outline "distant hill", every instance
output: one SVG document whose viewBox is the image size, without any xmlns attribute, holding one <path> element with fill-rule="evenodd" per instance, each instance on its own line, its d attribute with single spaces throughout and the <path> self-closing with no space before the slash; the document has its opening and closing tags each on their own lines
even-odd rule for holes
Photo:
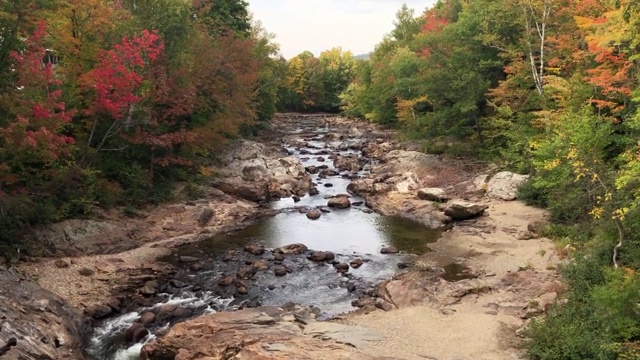
<svg viewBox="0 0 640 360">
<path fill-rule="evenodd" d="M 354 56 L 355 59 L 363 60 L 367 60 L 369 59 L 371 54 L 369 53 L 365 54 L 362 54 Z"/>
</svg>

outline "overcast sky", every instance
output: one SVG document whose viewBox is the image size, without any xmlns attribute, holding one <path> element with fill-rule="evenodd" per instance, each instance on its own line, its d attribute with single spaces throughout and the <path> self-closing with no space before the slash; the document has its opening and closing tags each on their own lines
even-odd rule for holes
<svg viewBox="0 0 640 360">
<path fill-rule="evenodd" d="M 403 3 L 407 3 L 410 7 L 416 9 L 416 14 L 422 13 L 424 9 L 432 5 L 436 0 L 253 0 L 249 0 L 250 8 L 256 19 L 260 20 L 268 31 L 277 35 L 276 42 L 280 44 L 282 54 L 288 59 L 306 50 L 312 51 L 317 57 L 322 51 L 338 46 L 351 51 L 356 55 L 370 52 L 383 36 L 392 30 L 396 12 L 400 9 Z"/>
</svg>

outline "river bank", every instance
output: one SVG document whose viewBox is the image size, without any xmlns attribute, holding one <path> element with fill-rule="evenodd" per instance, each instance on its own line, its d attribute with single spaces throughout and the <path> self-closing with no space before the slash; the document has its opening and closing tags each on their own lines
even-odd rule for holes
<svg viewBox="0 0 640 360">
<path fill-rule="evenodd" d="M 360 151 L 374 163 L 358 165 L 358 157 L 342 156 L 336 165 L 343 169 L 351 196 L 361 197 L 368 207 L 383 214 L 405 217 L 431 227 L 448 229 L 437 242 L 429 244 L 429 252 L 410 259 L 412 267 L 368 292 L 364 286 L 357 304 L 361 309 L 331 323 L 350 327 L 339 329 L 325 329 L 319 333 L 353 332 L 354 326 L 368 334 L 355 351 L 365 358 L 384 356 L 407 359 L 438 358 L 501 359 L 518 358 L 516 330 L 523 326 L 527 318 L 542 313 L 558 288 L 555 267 L 559 260 L 550 241 L 539 238 L 531 231 L 533 224 L 544 218 L 544 213 L 515 201 L 489 199 L 492 188 L 484 184 L 474 184 L 474 169 L 468 169 L 454 161 L 415 152 L 394 140 L 393 132 L 339 118 L 284 115 L 275 120 L 276 129 L 290 129 L 302 121 L 315 121 L 332 130 L 322 136 L 341 142 L 348 139 L 358 139 L 342 151 Z M 140 293 L 150 280 L 173 277 L 180 271 L 174 266 L 156 260 L 176 252 L 183 244 L 198 242 L 245 227 L 264 215 L 272 215 L 279 210 L 262 206 L 269 197 L 302 197 L 319 183 L 312 184 L 309 175 L 317 171 L 318 164 L 297 163 L 281 150 L 283 136 L 272 134 L 263 146 L 244 143 L 230 157 L 229 166 L 207 191 L 207 201 L 191 201 L 162 207 L 133 220 L 113 226 L 122 229 L 136 229 L 112 243 L 125 242 L 136 248 L 112 255 L 64 256 L 22 264 L 22 269 L 33 276 L 39 284 L 90 314 L 96 310 L 117 312 L 134 305 L 147 306 L 155 300 Z M 426 187 L 442 187 L 448 198 L 472 200 L 483 209 L 484 216 L 452 224 L 444 202 L 426 200 L 418 191 Z M 176 332 L 189 333 L 189 327 L 212 316 L 215 323 L 222 316 L 245 316 L 219 313 L 188 321 L 171 329 L 158 343 L 176 338 Z M 345 338 L 328 336 L 330 346 L 350 354 L 354 349 L 339 345 Z M 356 165 L 368 168 L 366 177 L 349 179 L 348 174 Z M 271 322 L 290 321 L 287 314 L 269 311 Z M 274 359 L 283 354 L 282 348 L 268 352 Z M 301 333 L 300 347 L 306 344 L 310 333 Z M 308 156 L 330 157 L 332 153 L 320 154 L 318 149 Z M 250 321 L 233 320 L 256 325 L 254 312 Z M 339 259 L 348 263 L 361 255 Z M 308 149 L 309 142 L 293 147 Z M 189 352 L 189 346 L 182 346 L 183 352 Z M 262 169 L 280 169 L 265 173 Z M 300 204 L 301 211 L 310 211 Z M 289 314 L 302 310 L 290 309 Z"/>
</svg>

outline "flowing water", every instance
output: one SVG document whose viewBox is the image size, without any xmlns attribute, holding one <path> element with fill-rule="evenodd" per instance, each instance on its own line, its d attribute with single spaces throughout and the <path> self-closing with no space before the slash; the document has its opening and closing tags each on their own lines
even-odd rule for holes
<svg viewBox="0 0 640 360">
<path fill-rule="evenodd" d="M 409 260 L 412 255 L 431 251 L 428 245 L 439 238 L 440 232 L 405 219 L 384 216 L 370 211 L 363 204 L 342 210 L 332 209 L 314 221 L 308 219 L 299 208 L 321 208 L 326 211 L 327 197 L 345 193 L 350 181 L 345 173 L 326 178 L 311 175 L 320 193 L 314 196 L 307 195 L 296 202 L 290 198 L 272 202 L 269 206 L 280 211 L 278 215 L 263 219 L 241 230 L 216 236 L 209 240 L 183 247 L 166 260 L 181 268 L 175 278 L 189 285 L 177 294 L 169 295 L 155 307 L 173 303 L 194 310 L 194 315 L 217 311 L 233 310 L 250 302 L 256 305 L 281 305 L 289 301 L 316 307 L 322 319 L 353 310 L 351 302 L 377 282 L 392 277 L 398 270 L 399 264 Z M 358 257 L 365 262 L 359 269 L 350 269 L 347 274 L 338 273 L 331 264 L 308 261 L 304 256 L 287 257 L 282 263 L 294 271 L 279 278 L 270 271 L 258 272 L 251 280 L 247 280 L 248 293 L 240 297 L 231 290 L 222 289 L 216 284 L 222 275 L 235 275 L 238 264 L 220 261 L 229 250 L 240 249 L 249 243 L 259 243 L 270 249 L 294 243 L 304 243 L 309 249 L 334 252 L 338 261 L 347 263 Z M 319 128 L 316 121 L 301 122 L 285 143 L 285 149 L 291 154 L 298 157 L 305 166 L 333 166 L 326 155 L 313 155 L 320 149 L 330 150 L 332 154 L 348 155 L 358 153 L 348 148 L 363 139 L 353 138 L 342 141 L 324 142 L 323 135 L 335 129 Z M 141 309 L 137 312 L 124 315 L 106 322 L 96 330 L 89 351 L 91 359 L 110 360 L 136 359 L 143 344 L 153 339 L 154 335 L 149 336 L 139 344 L 124 346 L 123 332 L 138 319 L 143 311 L 153 309 Z M 196 271 L 178 261 L 179 257 L 185 255 L 198 257 L 204 265 Z M 398 255 L 382 255 L 380 249 L 391 245 L 402 251 Z M 274 260 L 272 254 L 268 251 L 255 259 Z M 291 146 L 296 141 L 304 140 L 309 147 L 301 148 Z M 357 176 L 367 176 L 368 164 Z M 352 203 L 364 202 L 359 197 L 351 197 Z M 151 332 L 157 333 L 167 324 L 161 324 Z"/>
</svg>

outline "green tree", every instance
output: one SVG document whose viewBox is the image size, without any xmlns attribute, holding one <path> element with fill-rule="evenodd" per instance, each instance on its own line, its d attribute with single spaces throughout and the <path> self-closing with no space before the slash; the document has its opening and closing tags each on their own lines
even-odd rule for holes
<svg viewBox="0 0 640 360">
<path fill-rule="evenodd" d="M 249 3 L 244 0 L 227 0 L 223 1 L 209 0 L 193 0 L 195 15 L 202 19 L 212 34 L 222 34 L 230 30 L 236 35 L 249 36 L 251 32 L 251 22 L 248 10 Z"/>
</svg>

